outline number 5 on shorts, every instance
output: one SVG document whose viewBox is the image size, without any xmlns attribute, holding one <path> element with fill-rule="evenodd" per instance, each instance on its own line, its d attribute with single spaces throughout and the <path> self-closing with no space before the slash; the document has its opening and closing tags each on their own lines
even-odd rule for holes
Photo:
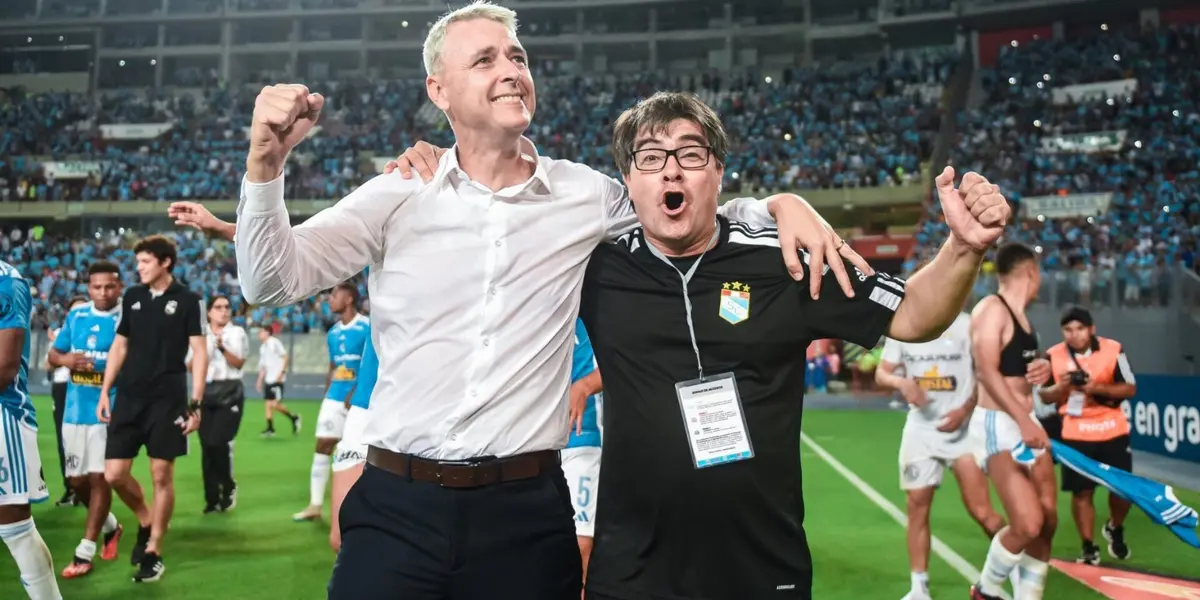
<svg viewBox="0 0 1200 600">
<path fill-rule="evenodd" d="M 576 506 L 581 508 L 589 505 L 591 497 L 590 483 L 593 479 L 589 476 L 580 476 L 577 488 L 576 502 Z"/>
</svg>

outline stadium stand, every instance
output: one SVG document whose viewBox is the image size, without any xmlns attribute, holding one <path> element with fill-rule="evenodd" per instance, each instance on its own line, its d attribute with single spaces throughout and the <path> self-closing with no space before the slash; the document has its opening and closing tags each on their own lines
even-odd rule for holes
<svg viewBox="0 0 1200 600">
<path fill-rule="evenodd" d="M 1117 301 L 1128 307 L 1166 304 L 1174 265 L 1181 263 L 1192 270 L 1200 224 L 1200 173 L 1196 166 L 1200 156 L 1200 55 L 1194 51 L 1200 41 L 1200 27 L 1189 25 L 1141 30 L 1134 24 L 1124 27 L 1100 27 L 1072 39 L 1040 39 L 1006 48 L 993 68 L 982 71 L 983 92 L 974 106 L 957 115 L 958 132 L 950 160 L 961 168 L 991 173 L 1022 216 L 1007 238 L 1035 246 L 1044 255 L 1043 267 L 1064 300 L 1106 304 Z M 1111 203 L 1095 213 L 1054 219 L 1038 212 L 1041 201 L 1028 206 L 1031 197 L 1086 195 Z M 947 231 L 933 202 L 917 236 L 919 247 L 906 264 L 907 270 L 932 253 Z M 1090 96 L 1068 97 L 1063 86 L 1115 83 L 1119 86 Z M 978 292 L 985 293 L 994 282 L 984 278 Z"/>
</svg>

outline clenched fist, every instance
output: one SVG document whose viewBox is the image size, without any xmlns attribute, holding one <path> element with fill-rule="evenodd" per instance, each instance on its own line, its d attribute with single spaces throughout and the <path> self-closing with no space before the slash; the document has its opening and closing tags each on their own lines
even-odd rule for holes
<svg viewBox="0 0 1200 600">
<path fill-rule="evenodd" d="M 325 101 L 322 95 L 311 93 L 306 86 L 298 84 L 279 84 L 265 87 L 256 98 L 250 134 L 250 151 L 247 163 L 247 177 L 251 182 L 264 183 L 275 179 L 281 172 L 288 153 L 306 137 L 318 120 Z"/>
</svg>

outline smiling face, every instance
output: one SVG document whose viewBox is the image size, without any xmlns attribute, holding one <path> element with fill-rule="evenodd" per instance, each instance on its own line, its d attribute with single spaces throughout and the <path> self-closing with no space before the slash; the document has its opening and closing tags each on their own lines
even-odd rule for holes
<svg viewBox="0 0 1200 600">
<path fill-rule="evenodd" d="M 726 142 L 725 134 L 715 113 L 691 95 L 659 93 L 621 115 L 614 127 L 614 155 L 617 159 L 637 215 L 648 240 L 666 254 L 684 256 L 703 252 L 711 238 L 724 169 Z"/>
<path fill-rule="evenodd" d="M 488 17 L 475 17 L 452 22 L 445 26 L 435 71 L 427 77 L 427 91 L 431 100 L 449 116 L 457 135 L 467 132 L 503 133 L 518 136 L 528 128 L 536 107 L 536 94 L 525 51 L 518 40 L 514 28 Z"/>
</svg>

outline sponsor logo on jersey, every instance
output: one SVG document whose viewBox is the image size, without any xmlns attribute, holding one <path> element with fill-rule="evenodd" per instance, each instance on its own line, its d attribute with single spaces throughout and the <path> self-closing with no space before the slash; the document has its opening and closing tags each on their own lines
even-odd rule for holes
<svg viewBox="0 0 1200 600">
<path fill-rule="evenodd" d="M 921 375 L 914 378 L 918 385 L 925 391 L 950 392 L 957 390 L 957 379 L 954 375 L 944 376 L 940 374 L 936 365 Z"/>
</svg>

